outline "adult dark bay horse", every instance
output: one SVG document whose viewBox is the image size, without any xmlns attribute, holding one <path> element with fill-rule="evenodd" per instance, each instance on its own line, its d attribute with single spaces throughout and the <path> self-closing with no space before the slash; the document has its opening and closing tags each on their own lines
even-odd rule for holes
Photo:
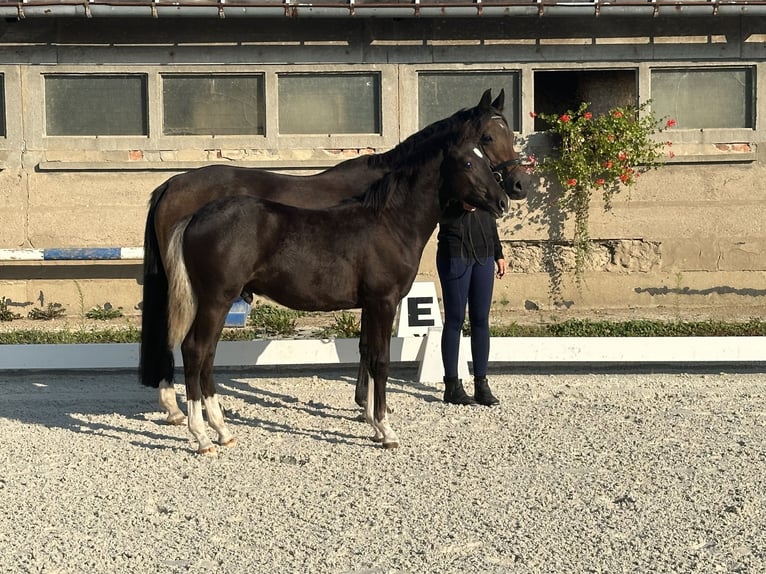
<svg viewBox="0 0 766 574">
<path fill-rule="evenodd" d="M 448 201 L 464 201 L 499 216 L 507 207 L 507 199 L 478 146 L 480 135 L 478 123 L 469 123 L 458 136 L 418 147 L 368 188 L 365 194 L 335 207 L 318 210 L 299 208 L 248 196 L 232 196 L 207 204 L 176 227 L 171 236 L 166 262 L 169 281 L 169 344 L 181 343 L 188 407 L 188 427 L 203 455 L 216 450 L 207 434 L 202 412 L 204 402 L 208 421 L 223 446 L 236 442 L 227 427 L 217 399 L 213 377 L 215 350 L 230 306 L 243 290 L 271 299 L 287 307 L 307 311 L 328 311 L 361 307 L 367 322 L 367 351 L 363 367 L 372 378 L 365 413 L 375 432 L 373 439 L 387 448 L 396 448 L 400 441 L 387 420 L 386 389 L 389 368 L 391 331 L 397 306 L 414 281 L 424 247 L 437 225 L 442 210 Z M 157 349 L 151 356 L 160 357 L 165 349 Z"/>
<path fill-rule="evenodd" d="M 407 153 L 430 141 L 441 141 L 469 122 L 480 122 L 480 148 L 487 157 L 496 176 L 511 199 L 524 199 L 529 185 L 529 178 L 522 167 L 514 145 L 514 135 L 502 113 L 504 106 L 504 91 L 493 102 L 488 89 L 475 107 L 462 110 L 417 132 L 388 152 L 364 156 L 345 161 L 330 169 L 312 176 L 289 176 L 258 169 L 216 165 L 204 167 L 174 176 L 155 189 L 150 200 L 145 232 L 141 360 L 140 371 L 142 384 L 159 388 L 160 406 L 167 414 L 167 423 L 182 424 L 184 416 L 177 404 L 173 383 L 174 365 L 173 355 L 167 343 L 167 277 L 164 264 L 171 232 L 180 221 L 211 201 L 232 195 L 251 195 L 298 207 L 321 208 L 336 205 L 345 199 L 361 193 L 373 182 L 381 177 Z M 354 400 L 364 406 L 367 380 L 361 370 Z M 167 347 L 163 361 L 145 360 L 147 349 Z M 362 353 L 366 337 L 366 322 L 362 314 L 360 349 Z"/>
</svg>

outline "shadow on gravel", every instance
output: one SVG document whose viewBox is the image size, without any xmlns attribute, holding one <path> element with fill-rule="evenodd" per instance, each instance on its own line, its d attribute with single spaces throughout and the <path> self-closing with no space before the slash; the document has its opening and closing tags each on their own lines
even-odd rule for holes
<svg viewBox="0 0 766 574">
<path fill-rule="evenodd" d="M 133 371 L 61 371 L 7 372 L 0 374 L 0 386 L 3 390 L 3 399 L 0 403 L 0 419 L 13 420 L 21 423 L 68 430 L 77 433 L 88 433 L 125 442 L 125 434 L 132 436 L 128 441 L 133 445 L 148 448 L 168 448 L 168 442 L 177 443 L 179 448 L 187 448 L 187 436 L 173 436 L 159 411 L 156 390 L 139 384 Z M 226 414 L 229 424 L 255 426 L 270 432 L 306 436 L 322 441 L 359 444 L 360 440 L 369 440 L 363 412 L 353 401 L 357 367 L 318 367 L 299 368 L 217 369 L 215 375 L 217 386 L 223 405 L 230 396 L 264 409 L 264 415 L 255 418 L 231 411 Z M 319 381 L 341 381 L 347 385 L 348 399 L 341 404 L 313 401 L 303 402 L 288 392 L 278 393 L 258 385 L 258 380 L 315 376 Z M 391 369 L 387 387 L 388 396 L 409 395 L 425 402 L 439 402 L 437 387 L 416 382 L 417 366 L 397 366 Z M 360 422 L 359 433 L 346 433 L 329 428 L 319 429 L 299 428 L 268 418 L 269 410 L 282 408 L 300 412 L 313 418 Z M 137 422 L 121 425 L 104 422 L 109 416 Z M 186 411 L 185 399 L 182 391 L 178 403 Z M 183 383 L 183 372 L 176 372 L 176 383 Z"/>
<path fill-rule="evenodd" d="M 0 419 L 14 420 L 23 424 L 38 425 L 48 428 L 58 428 L 77 433 L 92 434 L 125 442 L 125 433 L 136 436 L 128 442 L 137 446 L 152 448 L 167 448 L 167 441 L 179 442 L 179 447 L 185 448 L 187 442 L 185 438 L 172 437 L 162 430 L 165 425 L 159 425 L 150 418 L 157 410 L 157 394 L 155 390 L 139 385 L 135 373 L 123 371 L 47 371 L 43 372 L 13 372 L 0 374 L 0 386 L 3 390 L 3 399 L 0 403 Z M 128 429 L 128 425 L 111 424 L 100 419 L 106 417 L 116 417 L 138 422 Z M 137 430 L 135 426 L 142 427 L 147 430 Z M 164 445 L 159 445 L 157 441 L 165 441 Z"/>
<path fill-rule="evenodd" d="M 227 411 L 227 422 L 232 425 L 242 425 L 260 428 L 268 432 L 308 437 L 316 440 L 334 443 L 359 444 L 360 439 L 368 441 L 368 429 L 363 412 L 353 401 L 356 380 L 356 369 L 335 369 L 269 369 L 255 373 L 238 369 L 219 370 L 216 374 L 216 382 L 223 405 L 229 397 L 240 399 L 244 402 L 264 409 L 264 417 L 244 416 L 234 411 Z M 258 384 L 258 380 L 271 381 L 277 378 L 290 378 L 294 377 L 314 377 L 318 381 L 345 382 L 348 389 L 348 400 L 338 405 L 336 396 L 326 402 L 314 401 L 303 402 L 291 394 L 269 390 Z M 340 421 L 360 423 L 360 433 L 347 433 L 326 428 L 318 429 L 302 428 L 269 419 L 267 415 L 270 409 L 286 409 L 319 419 L 332 419 Z M 426 402 L 439 401 L 433 395 L 435 388 L 412 381 L 414 373 L 401 369 L 393 369 L 387 385 L 387 395 L 408 394 Z M 248 378 L 244 383 L 241 378 Z"/>
</svg>

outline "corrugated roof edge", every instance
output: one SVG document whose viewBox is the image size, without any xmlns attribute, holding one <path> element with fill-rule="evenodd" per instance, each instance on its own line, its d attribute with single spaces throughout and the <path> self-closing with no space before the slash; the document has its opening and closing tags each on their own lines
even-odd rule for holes
<svg viewBox="0 0 766 574">
<path fill-rule="evenodd" d="M 619 1 L 568 1 L 532 0 L 525 1 L 483 0 L 448 2 L 436 0 L 377 1 L 363 0 L 345 0 L 306 2 L 287 0 L 268 1 L 147 0 L 76 1 L 70 0 L 31 0 L 16 2 L 0 0 L 0 17 L 13 19 L 71 17 L 96 18 L 108 17 L 157 18 L 191 17 L 204 18 L 346 18 L 424 18 L 479 17 L 488 18 L 511 17 L 599 17 L 610 16 L 633 17 L 712 16 L 747 16 L 766 15 L 766 0 L 741 0 Z"/>
</svg>

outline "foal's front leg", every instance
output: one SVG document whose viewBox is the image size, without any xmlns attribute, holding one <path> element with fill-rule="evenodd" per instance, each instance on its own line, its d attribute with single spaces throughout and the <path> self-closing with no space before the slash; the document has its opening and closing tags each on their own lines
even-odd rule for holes
<svg viewBox="0 0 766 574">
<path fill-rule="evenodd" d="M 389 424 L 387 416 L 388 412 L 386 401 L 386 386 L 389 372 L 390 354 L 390 341 L 395 309 L 395 304 L 390 310 L 386 305 L 384 310 L 378 309 L 376 314 L 369 314 L 368 333 L 369 348 L 367 364 L 375 385 L 368 385 L 367 400 L 365 411 L 366 418 L 376 432 L 372 440 L 382 443 L 384 448 L 389 449 L 397 448 L 400 440 Z"/>
<path fill-rule="evenodd" d="M 369 385 L 369 352 L 367 340 L 367 324 L 364 308 L 361 313 L 360 326 L 360 335 L 359 348 L 360 360 L 355 390 L 355 401 L 358 406 L 365 409 L 369 403 L 369 397 L 368 393 Z"/>
</svg>

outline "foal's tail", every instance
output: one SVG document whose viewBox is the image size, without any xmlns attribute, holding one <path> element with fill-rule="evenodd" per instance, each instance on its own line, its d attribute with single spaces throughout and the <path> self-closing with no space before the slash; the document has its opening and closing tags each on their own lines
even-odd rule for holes
<svg viewBox="0 0 766 574">
<path fill-rule="evenodd" d="M 172 349 L 168 337 L 168 279 L 162 261 L 162 256 L 155 228 L 156 209 L 167 187 L 167 181 L 152 192 L 146 223 L 144 239 L 142 322 L 140 352 L 139 376 L 142 384 L 157 388 L 162 380 L 173 381 L 174 361 Z"/>
<path fill-rule="evenodd" d="M 168 342 L 171 349 L 182 342 L 189 330 L 196 314 L 197 306 L 197 298 L 193 291 L 183 256 L 183 241 L 185 231 L 191 219 L 191 215 L 177 224 L 172 233 L 169 243 L 167 257 L 167 271 L 169 288 L 168 293 L 169 312 L 168 317 Z"/>
</svg>

